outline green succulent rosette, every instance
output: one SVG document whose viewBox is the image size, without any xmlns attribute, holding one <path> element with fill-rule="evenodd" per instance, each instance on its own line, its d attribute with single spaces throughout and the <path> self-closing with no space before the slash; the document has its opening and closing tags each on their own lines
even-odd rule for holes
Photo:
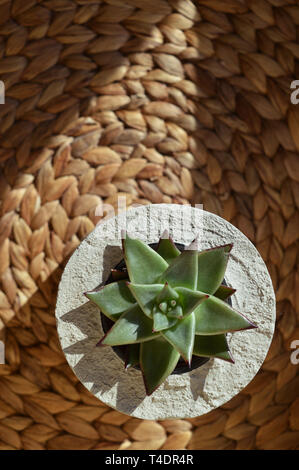
<svg viewBox="0 0 299 470">
<path fill-rule="evenodd" d="M 226 303 L 225 300 L 234 293 L 235 289 L 222 284 L 226 269 L 232 244 L 220 246 L 200 252 L 192 248 L 192 244 L 185 251 L 180 252 L 171 239 L 163 234 L 156 251 L 140 240 L 127 236 L 123 241 L 123 250 L 129 281 L 121 279 L 106 285 L 99 290 L 86 293 L 87 298 L 96 304 L 104 315 L 114 322 L 113 326 L 101 339 L 98 344 L 102 346 L 114 346 L 129 345 L 129 355 L 126 367 L 139 365 L 142 371 L 147 395 L 153 393 L 173 371 L 181 356 L 190 366 L 192 355 L 217 358 L 234 363 L 226 338 L 226 333 L 257 327 L 253 323 Z"/>
</svg>

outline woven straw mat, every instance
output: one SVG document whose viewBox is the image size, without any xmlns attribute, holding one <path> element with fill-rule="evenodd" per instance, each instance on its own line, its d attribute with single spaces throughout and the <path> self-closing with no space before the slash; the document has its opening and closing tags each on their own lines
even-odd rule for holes
<svg viewBox="0 0 299 470">
<path fill-rule="evenodd" d="M 0 0 L 0 78 L 4 82 L 6 102 L 0 106 L 0 280 L 0 322 L 6 348 L 6 364 L 0 366 L 0 449 L 299 449 L 299 387 L 298 366 L 291 363 L 291 342 L 299 339 L 298 294 L 299 288 L 296 264 L 298 260 L 299 194 L 299 107 L 290 102 L 290 83 L 299 77 L 299 4 L 294 0 Z M 235 225 L 252 240 L 268 266 L 277 296 L 277 319 L 275 336 L 262 369 L 246 389 L 225 405 L 199 418 L 155 422 L 131 418 L 107 407 L 85 389 L 71 371 L 60 348 L 56 328 L 54 312 L 58 282 L 67 258 L 100 219 L 95 216 L 95 207 L 103 203 L 115 205 L 119 195 L 125 195 L 128 207 L 134 203 L 202 203 L 205 210 L 218 214 Z"/>
</svg>

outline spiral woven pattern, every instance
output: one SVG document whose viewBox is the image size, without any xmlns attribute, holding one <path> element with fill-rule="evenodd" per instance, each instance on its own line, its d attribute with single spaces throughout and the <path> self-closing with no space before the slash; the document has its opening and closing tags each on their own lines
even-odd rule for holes
<svg viewBox="0 0 299 470">
<path fill-rule="evenodd" d="M 299 107 L 290 102 L 290 83 L 299 76 L 299 6 L 295 0 L 0 0 L 0 78 L 5 84 L 5 104 L 0 104 L 0 329 L 5 336 L 6 364 L 0 366 L 0 449 L 299 449 L 299 387 L 298 366 L 290 362 L 292 340 L 299 340 L 298 212 L 299 202 Z M 94 209 L 103 204 L 116 205 L 119 194 L 124 196 L 128 207 L 134 203 L 202 203 L 205 210 L 218 214 L 235 225 L 253 241 L 268 266 L 277 296 L 277 324 L 273 343 L 262 369 L 245 390 L 224 406 L 199 418 L 156 422 L 133 419 L 109 408 L 94 397 L 79 383 L 67 364 L 58 341 L 54 312 L 58 282 L 67 258 L 99 220 Z"/>
</svg>

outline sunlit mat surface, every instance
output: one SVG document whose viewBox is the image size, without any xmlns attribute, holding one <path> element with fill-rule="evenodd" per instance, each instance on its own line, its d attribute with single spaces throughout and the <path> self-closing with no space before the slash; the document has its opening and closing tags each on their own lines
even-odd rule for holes
<svg viewBox="0 0 299 470">
<path fill-rule="evenodd" d="M 290 362 L 292 340 L 299 340 L 298 313 L 298 265 L 299 188 L 299 106 L 290 102 L 290 83 L 299 77 L 299 6 L 295 0 L 198 0 L 110 0 L 100 1 L 78 0 L 18 1 L 1 0 L 0 5 L 0 78 L 5 84 L 6 105 L 0 104 L 0 212 L 0 323 L 6 325 L 6 365 L 0 367 L 0 449 L 299 449 L 299 389 L 298 366 Z M 54 309 L 58 283 L 65 261 L 99 219 L 94 208 L 103 203 L 115 205 L 119 195 L 126 196 L 126 203 L 203 203 L 204 209 L 220 215 L 235 225 L 251 239 L 267 263 L 277 295 L 277 326 L 271 349 L 261 371 L 246 389 L 223 407 L 197 419 L 155 422 L 132 419 L 108 408 L 87 392 L 72 373 L 60 348 L 55 325 Z"/>
</svg>

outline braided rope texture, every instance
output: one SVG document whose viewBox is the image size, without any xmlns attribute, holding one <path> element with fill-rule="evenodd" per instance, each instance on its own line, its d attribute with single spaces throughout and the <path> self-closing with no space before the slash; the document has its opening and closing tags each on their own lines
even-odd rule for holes
<svg viewBox="0 0 299 470">
<path fill-rule="evenodd" d="M 299 337 L 299 279 L 298 275 L 299 179 L 299 106 L 290 103 L 290 82 L 299 77 L 299 5 L 293 0 L 0 0 L 0 78 L 5 84 L 5 104 L 0 106 L 0 329 L 5 334 L 6 364 L 0 367 L 0 449 L 299 449 L 299 386 L 298 367 L 290 362 L 291 342 Z M 99 220 L 94 208 L 105 203 L 115 206 L 119 195 L 126 197 L 127 205 L 156 203 L 203 204 L 205 209 L 223 217 L 243 231 L 256 246 L 268 266 L 277 296 L 277 320 L 275 336 L 262 369 L 245 390 L 225 405 L 199 418 L 158 422 L 135 419 L 110 409 L 90 394 L 78 381 L 67 364 L 58 341 L 54 312 L 58 282 L 67 258 Z"/>
</svg>

